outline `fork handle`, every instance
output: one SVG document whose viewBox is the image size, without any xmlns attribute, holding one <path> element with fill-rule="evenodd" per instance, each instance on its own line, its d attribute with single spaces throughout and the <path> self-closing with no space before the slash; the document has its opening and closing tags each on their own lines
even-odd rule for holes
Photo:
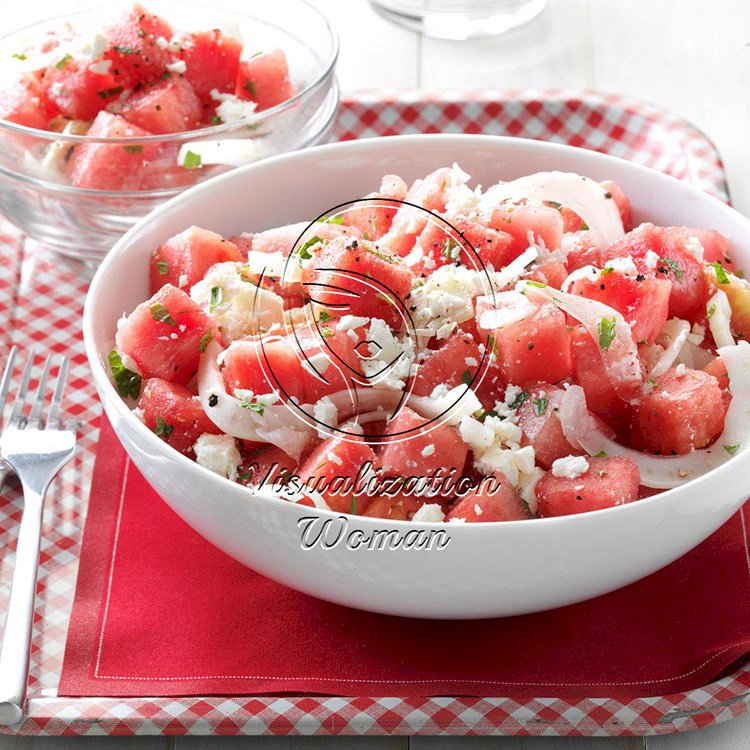
<svg viewBox="0 0 750 750">
<path fill-rule="evenodd" d="M 38 565 L 42 524 L 43 495 L 24 486 L 24 505 L 17 546 L 16 556 L 2 645 L 0 652 L 0 724 L 10 725 L 20 722 L 23 717 L 23 708 L 27 684 Z"/>
</svg>

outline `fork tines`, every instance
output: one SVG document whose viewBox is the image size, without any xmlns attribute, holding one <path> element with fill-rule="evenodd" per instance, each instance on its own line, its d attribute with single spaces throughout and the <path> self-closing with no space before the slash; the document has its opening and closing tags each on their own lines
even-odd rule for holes
<svg viewBox="0 0 750 750">
<path fill-rule="evenodd" d="M 19 427 L 39 428 L 42 423 L 44 406 L 55 355 L 50 354 L 46 357 L 36 390 L 32 398 L 28 415 L 25 414 L 29 399 L 29 387 L 36 358 L 36 351 L 31 349 L 7 424 Z M 60 354 L 58 358 L 59 367 L 51 403 L 45 421 L 46 426 L 56 428 L 60 425 L 59 413 L 68 371 L 68 358 Z M 10 351 L 0 385 L 0 418 L 4 411 L 18 354 L 18 346 L 13 346 Z"/>
</svg>

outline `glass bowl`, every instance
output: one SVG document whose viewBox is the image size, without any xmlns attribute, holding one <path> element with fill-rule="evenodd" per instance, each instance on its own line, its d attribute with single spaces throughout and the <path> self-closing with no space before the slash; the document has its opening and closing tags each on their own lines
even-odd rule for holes
<svg viewBox="0 0 750 750">
<path fill-rule="evenodd" d="M 67 256 L 88 261 L 99 261 L 126 230 L 157 206 L 195 184 L 239 166 L 277 154 L 313 145 L 327 138 L 338 107 L 339 93 L 334 73 L 338 52 L 338 36 L 326 17 L 302 0 L 276 0 L 272 3 L 248 5 L 249 11 L 179 2 L 147 2 L 148 9 L 166 18 L 179 32 L 220 28 L 236 36 L 238 30 L 245 42 L 256 40 L 260 49 L 282 48 L 288 57 L 290 77 L 298 93 L 288 101 L 239 121 L 175 134 L 120 138 L 99 138 L 38 130 L 0 119 L 0 212 L 31 238 Z M 117 17 L 117 11 L 99 6 L 34 23 L 0 37 L 0 85 L 5 86 L 17 78 L 13 56 L 44 33 L 70 25 L 82 34 L 98 32 Z M 143 164 L 121 190 L 90 189 L 72 186 L 65 167 L 74 149 L 88 142 L 111 151 L 111 164 L 123 158 L 123 151 Z"/>
</svg>

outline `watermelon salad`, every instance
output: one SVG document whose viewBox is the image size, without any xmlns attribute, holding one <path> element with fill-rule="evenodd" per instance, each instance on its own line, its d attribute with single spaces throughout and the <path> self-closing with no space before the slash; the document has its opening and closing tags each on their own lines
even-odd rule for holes
<svg viewBox="0 0 750 750">
<path fill-rule="evenodd" d="M 5 64 L 18 72 L 15 81 L 0 93 L 0 120 L 65 136 L 87 136 L 98 139 L 129 139 L 122 146 L 99 142 L 51 141 L 42 154 L 26 156 L 31 173 L 55 181 L 69 182 L 76 187 L 101 190 L 136 190 L 181 186 L 195 183 L 200 167 L 210 163 L 234 166 L 254 159 L 251 139 L 175 142 L 165 136 L 243 122 L 294 97 L 296 90 L 290 79 L 284 50 L 263 48 L 263 39 L 245 40 L 217 29 L 188 32 L 176 30 L 166 21 L 138 4 L 97 33 L 84 35 L 67 24 L 63 31 L 46 34 L 32 45 L 19 48 Z M 141 142 L 150 136 L 163 137 Z"/>
<path fill-rule="evenodd" d="M 408 185 L 398 176 L 386 175 L 377 191 L 318 220 L 228 237 L 193 226 L 154 248 L 150 263 L 151 298 L 120 320 L 109 362 L 114 383 L 146 426 L 173 448 L 224 477 L 288 501 L 369 517 L 430 522 L 495 522 L 559 516 L 617 507 L 687 483 L 745 451 L 750 437 L 750 286 L 735 265 L 727 238 L 708 228 L 634 226 L 629 201 L 617 184 L 559 172 L 540 173 L 486 187 L 470 187 L 468 175 L 453 164 Z"/>
</svg>

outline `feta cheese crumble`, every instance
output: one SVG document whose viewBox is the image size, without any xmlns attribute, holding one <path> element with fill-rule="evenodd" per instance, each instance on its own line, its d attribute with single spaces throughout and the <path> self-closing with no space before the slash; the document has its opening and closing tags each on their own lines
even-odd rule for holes
<svg viewBox="0 0 750 750">
<path fill-rule="evenodd" d="M 412 521 L 418 522 L 439 523 L 444 521 L 445 516 L 439 504 L 424 504 L 413 514 Z"/>
<path fill-rule="evenodd" d="M 233 481 L 238 478 L 238 468 L 242 461 L 240 453 L 232 436 L 224 434 L 217 435 L 209 434 L 202 434 L 193 446 L 198 464 L 216 473 Z"/>
<path fill-rule="evenodd" d="M 587 460 L 584 456 L 567 456 L 567 457 L 556 459 L 552 465 L 552 474 L 556 477 L 574 479 L 582 475 L 587 472 L 589 468 L 589 464 Z"/>
</svg>

